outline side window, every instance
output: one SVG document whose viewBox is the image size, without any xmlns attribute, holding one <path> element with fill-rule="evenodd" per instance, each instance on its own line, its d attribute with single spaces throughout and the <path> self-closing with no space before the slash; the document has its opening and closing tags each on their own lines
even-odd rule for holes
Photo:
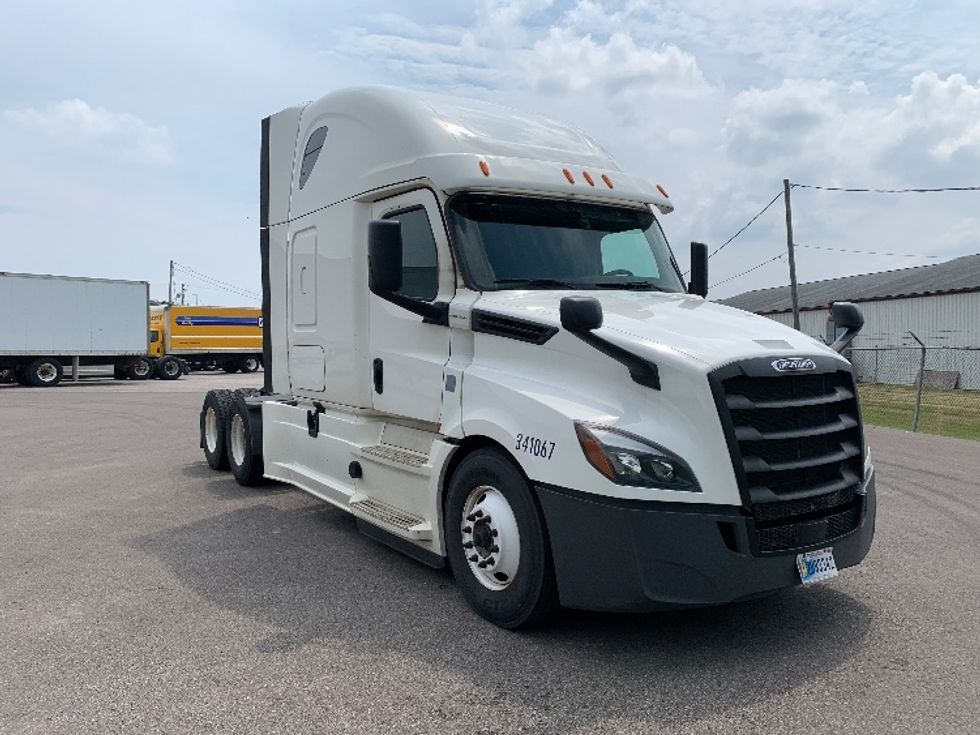
<svg viewBox="0 0 980 735">
<path fill-rule="evenodd" d="M 628 275 L 647 278 L 656 278 L 660 276 L 659 268 L 648 241 L 643 232 L 637 229 L 608 234 L 602 237 L 600 245 L 603 273 L 609 273 L 615 271 L 628 271 Z"/>
<path fill-rule="evenodd" d="M 152 339 L 150 339 L 151 343 L 157 343 L 160 339 L 160 332 L 157 330 L 151 330 L 150 334 Z"/>
<path fill-rule="evenodd" d="M 398 293 L 414 298 L 427 301 L 434 300 L 438 292 L 438 262 L 436 245 L 425 209 L 417 208 L 396 213 L 387 218 L 400 221 L 403 244 L 402 269 L 402 287 Z"/>
<path fill-rule="evenodd" d="M 313 170 L 324 143 L 328 128 L 324 126 L 315 130 L 310 136 L 304 150 L 300 173 L 299 184 L 299 188 L 302 189 Z"/>
</svg>

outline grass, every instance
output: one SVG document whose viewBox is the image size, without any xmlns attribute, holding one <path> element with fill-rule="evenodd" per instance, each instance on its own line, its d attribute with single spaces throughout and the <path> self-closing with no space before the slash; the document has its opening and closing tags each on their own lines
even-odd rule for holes
<svg viewBox="0 0 980 735">
<path fill-rule="evenodd" d="M 968 439 L 980 440 L 980 391 L 954 390 L 937 390 L 925 389 L 923 393 L 918 428 L 921 432 Z M 915 390 L 913 386 L 874 384 L 859 384 L 859 392 L 863 417 L 865 423 L 902 429 L 911 430 L 915 405 Z"/>
</svg>

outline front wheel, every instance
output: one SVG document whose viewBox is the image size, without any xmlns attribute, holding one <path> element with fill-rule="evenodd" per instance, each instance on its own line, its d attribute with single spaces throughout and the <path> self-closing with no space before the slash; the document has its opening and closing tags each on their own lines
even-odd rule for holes
<svg viewBox="0 0 980 735">
<path fill-rule="evenodd" d="M 257 372 L 260 366 L 259 358 L 252 356 L 246 356 L 240 360 L 239 367 L 240 371 L 247 374 Z"/>
<path fill-rule="evenodd" d="M 558 610 L 558 596 L 550 550 L 546 537 L 542 516 L 527 481 L 507 457 L 497 450 L 481 449 L 467 456 L 456 469 L 449 487 L 444 517 L 448 556 L 456 581 L 470 606 L 483 617 L 501 627 L 511 629 L 529 627 L 550 618 Z"/>
</svg>

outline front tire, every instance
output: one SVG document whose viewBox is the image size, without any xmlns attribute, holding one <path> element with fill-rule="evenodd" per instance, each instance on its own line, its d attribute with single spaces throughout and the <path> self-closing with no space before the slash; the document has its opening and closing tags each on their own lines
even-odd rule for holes
<svg viewBox="0 0 980 735">
<path fill-rule="evenodd" d="M 240 371 L 245 374 L 257 372 L 260 366 L 259 358 L 252 356 L 246 356 L 240 360 L 239 365 Z"/>
<path fill-rule="evenodd" d="M 543 622 L 555 614 L 559 605 L 552 560 L 541 513 L 524 476 L 502 452 L 494 449 L 480 449 L 467 456 L 454 472 L 448 491 L 444 516 L 448 556 L 456 581 L 470 606 L 483 617 L 501 627 L 509 629 L 525 628 Z"/>
</svg>

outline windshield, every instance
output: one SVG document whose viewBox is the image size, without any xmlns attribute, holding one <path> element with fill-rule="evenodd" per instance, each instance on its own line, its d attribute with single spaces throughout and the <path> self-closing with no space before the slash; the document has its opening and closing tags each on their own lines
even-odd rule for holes
<svg viewBox="0 0 980 735">
<path fill-rule="evenodd" d="M 449 209 L 450 223 L 468 274 L 478 290 L 570 288 L 579 289 L 613 288 L 683 292 L 683 286 L 660 228 L 651 211 L 571 201 L 465 193 L 452 198 Z"/>
</svg>

